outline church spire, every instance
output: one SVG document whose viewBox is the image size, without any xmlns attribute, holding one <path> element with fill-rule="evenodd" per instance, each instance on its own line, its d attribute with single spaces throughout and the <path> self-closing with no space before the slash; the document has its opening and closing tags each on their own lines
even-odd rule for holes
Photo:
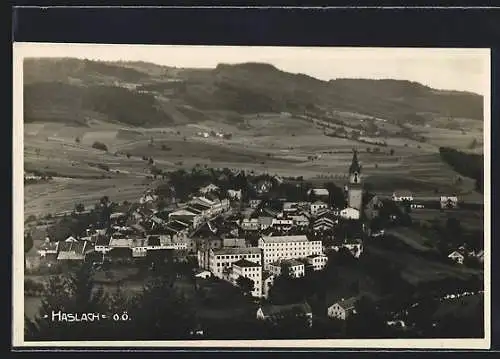
<svg viewBox="0 0 500 359">
<path fill-rule="evenodd" d="M 355 150 L 354 150 L 352 162 L 349 169 L 349 173 L 351 174 L 355 172 L 360 173 L 361 171 L 361 167 L 358 161 L 357 155 L 357 151 Z"/>
</svg>

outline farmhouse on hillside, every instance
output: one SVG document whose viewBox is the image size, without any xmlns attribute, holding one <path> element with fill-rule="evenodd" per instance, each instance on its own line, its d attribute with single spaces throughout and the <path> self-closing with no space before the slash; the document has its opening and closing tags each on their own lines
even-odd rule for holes
<svg viewBox="0 0 500 359">
<path fill-rule="evenodd" d="M 310 305 L 306 302 L 304 303 L 300 303 L 284 305 L 267 305 L 259 307 L 256 314 L 257 319 L 267 321 L 272 323 L 276 323 L 288 315 L 306 319 L 308 326 L 311 327 L 312 325 L 312 311 Z"/>
<path fill-rule="evenodd" d="M 401 191 L 397 191 L 393 192 L 392 199 L 395 202 L 404 202 L 404 201 L 408 202 L 412 202 L 414 198 L 413 199 L 413 195 L 410 191 L 406 190 L 399 190 Z"/>
<path fill-rule="evenodd" d="M 334 303 L 328 307 L 327 312 L 328 317 L 342 320 L 346 320 L 351 314 L 356 314 L 355 305 L 357 299 L 356 297 L 352 297 L 347 299 L 342 299 L 339 301 Z"/>
</svg>

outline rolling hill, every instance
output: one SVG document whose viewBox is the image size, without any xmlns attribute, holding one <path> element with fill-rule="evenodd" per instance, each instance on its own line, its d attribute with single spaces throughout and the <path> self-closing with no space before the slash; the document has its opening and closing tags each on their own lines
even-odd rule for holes
<svg viewBox="0 0 500 359">
<path fill-rule="evenodd" d="M 435 118 L 450 117 L 483 120 L 483 96 L 466 92 L 440 91 L 410 81 L 388 80 L 341 79 L 327 81 L 319 80 L 303 74 L 293 74 L 282 71 L 269 64 L 247 63 L 234 65 L 220 64 L 214 69 L 191 69 L 173 68 L 140 62 L 115 62 L 111 63 L 66 58 L 62 59 L 26 59 L 24 65 L 24 100 L 26 121 L 61 121 L 69 123 L 81 122 L 82 118 L 95 117 L 129 125 L 156 126 L 176 122 L 176 113 L 182 112 L 189 121 L 196 122 L 202 111 L 209 116 L 211 111 L 228 111 L 240 114 L 251 114 L 267 112 L 286 112 L 324 116 L 336 111 L 347 111 L 385 119 L 389 122 L 400 123 L 416 116 L 427 122 Z"/>
</svg>

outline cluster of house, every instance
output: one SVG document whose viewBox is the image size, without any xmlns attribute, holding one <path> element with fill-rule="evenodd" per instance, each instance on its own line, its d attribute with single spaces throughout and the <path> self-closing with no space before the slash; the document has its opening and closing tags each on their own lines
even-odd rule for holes
<svg viewBox="0 0 500 359">
<path fill-rule="evenodd" d="M 48 237 L 44 242 L 37 245 L 26 255 L 26 269 L 36 269 L 45 259 L 50 265 L 50 260 L 83 261 L 90 254 L 102 254 L 102 260 L 106 257 L 114 258 L 119 257 L 132 258 L 145 257 L 148 252 L 164 250 L 190 250 L 190 234 L 205 222 L 229 210 L 231 202 L 227 199 L 221 199 L 208 195 L 194 196 L 189 202 L 174 209 L 161 211 L 155 210 L 155 201 L 159 198 L 149 190 L 139 200 L 139 204 L 130 205 L 124 212 L 115 212 L 110 215 L 110 226 L 100 228 L 95 226 L 88 228 L 85 236 L 76 238 L 72 236 L 63 241 L 54 242 Z"/>
<path fill-rule="evenodd" d="M 455 250 L 451 252 L 448 256 L 448 258 L 458 264 L 463 264 L 466 259 L 472 258 L 476 258 L 480 263 L 484 263 L 484 250 L 477 251 L 470 249 L 465 245 L 461 245 Z"/>
<path fill-rule="evenodd" d="M 231 134 L 227 133 L 225 133 L 222 131 L 215 131 L 211 130 L 213 131 L 198 131 L 196 134 L 197 136 L 205 138 L 213 137 L 220 138 L 226 138 L 226 139 L 231 137 Z"/>
<path fill-rule="evenodd" d="M 263 305 L 258 308 L 256 315 L 257 319 L 273 323 L 277 323 L 285 317 L 290 316 L 300 317 L 304 319 L 308 326 L 312 328 L 313 322 L 313 315 L 311 307 L 307 302 L 282 305 L 272 305 L 274 304 Z M 332 301 L 326 310 L 326 315 L 330 318 L 340 320 L 347 320 L 351 315 L 356 314 L 356 308 L 355 306 L 358 299 L 357 297 L 350 297 Z M 386 324 L 390 325 L 393 324 L 389 322 Z"/>
<path fill-rule="evenodd" d="M 406 190 L 400 190 L 398 191 L 394 191 L 391 198 L 393 202 L 397 203 L 401 203 L 406 202 L 411 204 L 412 208 L 424 208 L 424 204 L 413 203 L 417 200 L 410 191 Z M 458 208 L 459 204 L 458 196 L 452 195 L 450 196 L 441 196 L 437 198 L 432 197 L 427 199 L 434 201 L 439 201 L 439 205 L 441 209 L 453 209 Z"/>
</svg>

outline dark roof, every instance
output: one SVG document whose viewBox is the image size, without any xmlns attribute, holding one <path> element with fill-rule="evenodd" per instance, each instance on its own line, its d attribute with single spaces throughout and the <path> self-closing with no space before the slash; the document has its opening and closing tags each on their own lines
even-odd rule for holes
<svg viewBox="0 0 500 359">
<path fill-rule="evenodd" d="M 160 237 L 158 236 L 149 236 L 147 240 L 147 244 L 150 246 L 159 246 L 160 244 Z"/>
<path fill-rule="evenodd" d="M 110 237 L 99 235 L 97 238 L 95 245 L 109 245 L 110 241 Z"/>
<path fill-rule="evenodd" d="M 263 271 L 262 272 L 262 281 L 264 281 L 269 278 L 275 275 L 269 271 L 265 270 Z"/>
<path fill-rule="evenodd" d="M 167 227 L 177 231 L 180 231 L 186 229 L 186 226 L 185 226 L 180 223 L 176 221 L 170 221 L 172 222 L 168 222 Z"/>
<path fill-rule="evenodd" d="M 198 210 L 203 211 L 210 208 L 210 206 L 208 204 L 206 205 L 199 203 L 195 202 L 197 203 L 191 203 L 189 204 L 189 208 L 193 208 Z"/>
<path fill-rule="evenodd" d="M 77 254 L 82 254 L 86 245 L 86 241 L 74 242 L 69 242 L 61 241 L 60 243 L 59 241 L 58 249 L 59 253 L 62 252 L 73 252 Z"/>
<path fill-rule="evenodd" d="M 312 313 L 311 308 L 308 303 L 295 303 L 297 304 L 279 305 L 270 305 L 261 307 L 262 310 L 265 316 L 270 316 L 282 314 L 289 312 L 295 312 L 307 314 Z"/>
<path fill-rule="evenodd" d="M 357 300 L 357 297 L 350 297 L 352 298 L 345 299 L 341 299 L 341 300 L 334 303 L 331 305 L 335 304 L 337 304 L 340 306 L 345 310 L 349 310 L 354 308 Z"/>
<path fill-rule="evenodd" d="M 353 173 L 356 172 L 360 173 L 361 171 L 361 167 L 358 161 L 357 155 L 357 151 L 354 151 L 353 156 L 352 162 L 349 168 L 349 173 Z"/>
<path fill-rule="evenodd" d="M 193 205 L 189 205 L 189 206 L 185 208 L 187 210 L 195 214 L 201 214 L 204 209 L 204 208 L 200 210 L 200 209 L 193 207 Z"/>
<path fill-rule="evenodd" d="M 245 259 L 241 259 L 237 261 L 232 264 L 241 267 L 259 267 L 260 265 L 254 262 L 249 261 Z"/>
</svg>

